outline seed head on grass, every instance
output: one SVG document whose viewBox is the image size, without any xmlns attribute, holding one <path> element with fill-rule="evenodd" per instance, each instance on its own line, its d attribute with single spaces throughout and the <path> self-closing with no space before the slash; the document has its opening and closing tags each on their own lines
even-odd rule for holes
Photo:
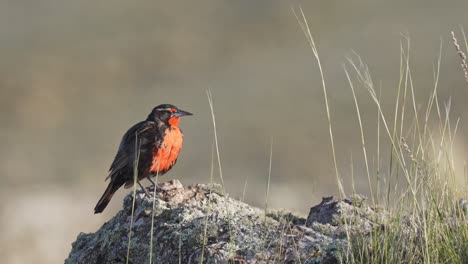
<svg viewBox="0 0 468 264">
<path fill-rule="evenodd" d="M 464 73 L 465 79 L 468 84 L 468 67 L 466 54 L 462 51 L 454 32 L 455 31 L 451 31 L 451 32 L 453 43 L 459 56 L 460 56 L 461 62 L 461 67 Z"/>
</svg>

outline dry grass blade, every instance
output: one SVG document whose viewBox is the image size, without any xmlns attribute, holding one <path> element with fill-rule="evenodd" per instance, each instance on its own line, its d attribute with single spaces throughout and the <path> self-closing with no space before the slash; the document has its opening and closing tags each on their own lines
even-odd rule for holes
<svg viewBox="0 0 468 264">
<path fill-rule="evenodd" d="M 207 89 L 206 92 L 210 108 L 210 110 L 212 118 L 213 129 L 214 135 L 214 140 L 216 153 L 219 172 L 219 176 L 220 176 L 222 192 L 223 196 L 226 195 L 226 191 L 225 187 L 223 174 L 222 170 L 220 154 L 218 141 L 217 132 L 216 122 L 214 110 L 213 99 L 212 94 L 210 89 Z M 228 221 L 228 230 L 230 239 L 230 243 L 229 244 L 230 248 L 229 251 L 231 256 L 233 256 L 234 243 L 232 234 L 231 223 L 231 212 L 229 208 L 227 203 L 225 203 L 225 205 Z"/>
<path fill-rule="evenodd" d="M 213 101 L 212 97 L 211 90 L 207 89 L 206 92 L 210 108 L 212 119 L 213 128 L 215 144 L 215 148 L 217 156 L 217 160 L 219 172 L 220 179 L 223 191 L 223 195 L 225 192 L 225 188 L 223 175 L 222 170 L 220 155 L 218 141 L 217 133 L 216 122 L 214 111 Z"/>
<path fill-rule="evenodd" d="M 204 229 L 203 234 L 203 238 L 202 249 L 200 259 L 200 263 L 203 263 L 204 259 L 205 248 L 207 243 L 207 237 L 208 221 L 208 217 L 211 213 L 211 207 L 212 206 L 208 206 L 209 210 L 205 217 Z M 212 199 L 213 180 L 214 168 L 214 142 L 212 145 L 211 161 L 210 178 L 210 188 L 208 202 L 211 205 Z"/>
<path fill-rule="evenodd" d="M 300 17 L 293 8 L 292 10 L 305 36 L 314 55 L 317 62 L 321 78 L 324 96 L 327 115 L 328 125 L 331 144 L 333 158 L 335 170 L 336 178 L 341 196 L 344 197 L 345 195 L 344 189 L 342 185 L 342 181 L 341 181 L 337 163 L 333 133 L 329 103 L 328 98 L 328 92 L 320 59 L 316 45 L 313 36 L 311 32 L 306 18 L 302 8 L 299 6 Z"/>
<path fill-rule="evenodd" d="M 131 217 L 129 230 L 128 239 L 127 251 L 126 260 L 126 264 L 130 263 L 129 262 L 130 250 L 131 242 L 132 230 L 134 219 L 134 213 L 136 197 L 136 188 L 138 176 L 138 168 L 140 153 L 140 147 L 138 138 L 138 134 L 135 134 L 135 153 L 136 153 L 133 166 L 134 166 L 134 172 L 133 195 L 132 206 Z"/>
<path fill-rule="evenodd" d="M 155 185 L 153 191 L 152 211 L 151 224 L 151 229 L 150 234 L 151 232 L 150 245 L 150 252 L 149 263 L 152 263 L 153 251 L 154 230 L 154 221 L 156 209 L 155 207 L 156 203 L 155 202 L 156 200 L 158 179 L 159 177 L 159 173 L 157 173 L 155 181 Z M 157 171 L 159 171 L 159 167 L 158 165 Z"/>
<path fill-rule="evenodd" d="M 367 91 L 378 108 L 378 112 L 381 117 L 381 121 L 384 127 L 389 139 L 391 143 L 391 147 L 394 152 L 396 158 L 399 165 L 403 170 L 403 173 L 407 182 L 410 187 L 410 190 L 414 197 L 415 191 L 411 185 L 410 173 L 405 169 L 406 165 L 404 160 L 400 154 L 399 144 L 395 142 L 384 114 L 379 100 L 375 91 L 372 79 L 370 75 L 368 67 L 364 63 L 358 55 L 357 59 L 359 64 L 356 64 L 351 58 L 347 58 L 349 63 L 355 71 L 357 78 Z"/>
<path fill-rule="evenodd" d="M 264 214 L 264 230 L 263 245 L 263 249 L 266 250 L 266 246 L 268 230 L 267 216 L 268 212 L 268 204 L 270 188 L 271 176 L 272 168 L 273 148 L 273 137 L 271 137 L 270 142 L 269 164 L 268 173 L 267 185 L 265 201 Z"/>
<path fill-rule="evenodd" d="M 373 206 L 375 206 L 375 203 L 373 191 L 373 185 L 371 181 L 370 171 L 369 166 L 368 157 L 366 147 L 364 131 L 361 115 L 361 113 L 359 107 L 359 103 L 358 103 L 353 83 L 350 77 L 345 65 L 343 65 L 344 70 L 350 87 L 351 88 L 353 97 L 355 104 L 358 120 L 359 126 L 360 128 L 361 140 L 363 152 L 365 164 L 368 180 L 370 194 L 372 201 Z"/>
</svg>

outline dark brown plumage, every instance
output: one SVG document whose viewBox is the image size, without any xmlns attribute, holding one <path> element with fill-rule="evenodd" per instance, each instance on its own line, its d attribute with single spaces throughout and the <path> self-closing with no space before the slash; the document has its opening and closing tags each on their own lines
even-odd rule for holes
<svg viewBox="0 0 468 264">
<path fill-rule="evenodd" d="M 94 209 L 94 213 L 101 213 L 106 207 L 115 192 L 123 185 L 127 188 L 133 186 L 134 182 L 134 163 L 138 161 L 138 177 L 137 182 L 141 187 L 140 180 L 147 178 L 154 184 L 149 177 L 163 175 L 173 167 L 176 162 L 183 143 L 183 135 L 178 125 L 180 117 L 193 114 L 179 109 L 173 105 L 167 104 L 157 106 L 153 109 L 145 121 L 139 122 L 128 130 L 124 135 L 122 139 L 117 153 L 110 167 L 109 174 L 106 179 L 110 179 L 108 186 L 101 198 Z"/>
</svg>

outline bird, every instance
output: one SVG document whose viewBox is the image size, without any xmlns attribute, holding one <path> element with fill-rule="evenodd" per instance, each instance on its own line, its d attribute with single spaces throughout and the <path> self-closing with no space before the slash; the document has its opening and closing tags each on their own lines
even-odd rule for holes
<svg viewBox="0 0 468 264">
<path fill-rule="evenodd" d="M 175 106 L 170 104 L 162 104 L 153 108 L 146 120 L 140 122 L 134 125 L 123 135 L 116 155 L 110 167 L 106 181 L 110 180 L 106 189 L 94 209 L 95 214 L 101 213 L 106 207 L 117 190 L 123 186 L 126 188 L 133 187 L 135 174 L 134 167 L 137 167 L 136 174 L 137 174 L 136 181 L 143 190 L 149 195 L 147 191 L 143 186 L 140 181 L 144 179 L 148 179 L 156 189 L 155 183 L 150 177 L 161 176 L 168 172 L 176 163 L 183 144 L 183 134 L 179 126 L 180 117 L 193 115 L 192 113 L 182 110 Z"/>
</svg>

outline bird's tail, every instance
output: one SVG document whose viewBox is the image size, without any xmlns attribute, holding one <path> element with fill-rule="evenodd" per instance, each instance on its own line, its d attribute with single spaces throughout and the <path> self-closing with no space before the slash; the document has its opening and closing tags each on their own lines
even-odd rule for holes
<svg viewBox="0 0 468 264">
<path fill-rule="evenodd" d="M 95 214 L 100 213 L 105 209 L 116 191 L 123 185 L 123 183 L 119 184 L 120 183 L 111 180 L 108 186 L 100 199 L 94 209 L 94 212 Z"/>
</svg>

